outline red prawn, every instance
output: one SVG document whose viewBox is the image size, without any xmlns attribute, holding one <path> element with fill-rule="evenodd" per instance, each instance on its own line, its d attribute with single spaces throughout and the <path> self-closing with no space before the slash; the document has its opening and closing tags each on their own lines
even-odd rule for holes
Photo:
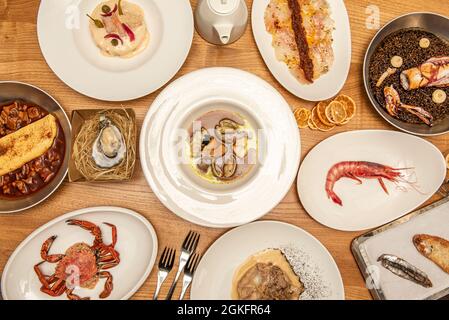
<svg viewBox="0 0 449 320">
<path fill-rule="evenodd" d="M 377 163 L 362 161 L 344 161 L 336 164 L 329 170 L 327 175 L 325 189 L 328 196 L 333 202 L 341 206 L 343 205 L 342 201 L 339 197 L 333 190 L 336 182 L 343 178 L 347 178 L 355 180 L 360 184 L 362 184 L 361 178 L 368 179 L 377 179 L 385 193 L 389 194 L 388 190 L 383 180 L 385 179 L 394 183 L 404 182 L 409 184 L 413 184 L 405 180 L 401 171 L 412 168 L 395 168 Z"/>
</svg>

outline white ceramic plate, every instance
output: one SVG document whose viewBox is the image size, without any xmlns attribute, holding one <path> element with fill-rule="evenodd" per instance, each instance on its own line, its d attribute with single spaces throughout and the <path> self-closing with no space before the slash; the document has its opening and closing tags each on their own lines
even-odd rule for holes
<svg viewBox="0 0 449 320">
<path fill-rule="evenodd" d="M 317 221 L 331 228 L 347 231 L 363 230 L 377 227 L 404 215 L 418 207 L 431 197 L 442 186 L 446 173 L 446 167 L 444 158 L 439 150 L 432 144 L 423 139 L 399 132 L 378 130 L 367 130 L 341 133 L 323 141 L 312 150 L 303 161 L 298 176 L 298 193 L 302 204 L 307 212 Z M 407 180 L 417 182 L 419 192 L 405 183 L 401 183 L 399 188 L 392 183 L 383 179 L 390 195 L 386 194 L 375 179 L 362 179 L 363 185 L 358 185 L 355 181 L 345 178 L 340 179 L 333 189 L 343 202 L 342 208 L 328 199 L 325 189 L 326 177 L 329 169 L 335 164 L 343 161 L 368 161 L 390 166 L 396 168 L 414 168 L 402 172 L 407 175 Z"/>
<path fill-rule="evenodd" d="M 163 204 L 177 215 L 193 223 L 211 227 L 231 227 L 254 221 L 267 213 L 281 201 L 290 188 L 298 169 L 300 157 L 300 140 L 296 122 L 288 104 L 276 90 L 263 80 L 249 73 L 231 68 L 208 68 L 191 73 L 175 81 L 162 92 L 153 103 L 144 121 L 140 141 L 140 154 L 144 174 L 153 191 Z M 242 114 L 260 130 L 259 139 L 259 163 L 243 181 L 225 186 L 203 183 L 193 175 L 191 168 L 178 162 L 179 140 L 179 129 L 187 128 L 197 116 L 218 108 L 225 109 Z"/>
<path fill-rule="evenodd" d="M 36 300 L 51 299 L 66 300 L 66 294 L 54 299 L 40 291 L 41 285 L 33 269 L 34 265 L 42 260 L 40 256 L 40 249 L 45 240 L 54 235 L 59 236 L 52 245 L 50 253 L 63 253 L 72 245 L 79 242 L 84 242 L 91 245 L 94 237 L 87 231 L 75 226 L 68 226 L 65 221 L 69 219 L 78 219 L 90 221 L 100 226 L 104 242 L 108 244 L 111 240 L 111 229 L 101 223 L 108 222 L 117 226 L 118 239 L 116 249 L 120 254 L 121 261 L 119 265 L 108 270 L 113 276 L 114 288 L 108 300 L 128 299 L 139 289 L 149 275 L 156 259 L 158 244 L 156 234 L 152 226 L 145 218 L 133 211 L 126 209 L 114 207 L 95 207 L 75 211 L 56 218 L 36 230 L 21 243 L 10 257 L 3 272 L 1 284 L 2 293 L 4 300 Z M 100 280 L 96 287 L 92 290 L 82 289 L 75 289 L 74 293 L 84 297 L 88 296 L 96 300 L 104 287 L 104 280 Z M 46 274 L 52 274 L 55 264 L 44 263 L 41 267 Z"/>
<path fill-rule="evenodd" d="M 273 75 L 279 82 L 283 86 L 293 94 L 301 98 L 312 101 L 318 101 L 328 99 L 336 95 L 342 88 L 348 76 L 351 60 L 351 33 L 348 15 L 343 0 L 328 0 L 332 14 L 331 16 L 335 22 L 336 29 L 333 33 L 334 42 L 333 47 L 335 57 L 334 62 L 329 72 L 318 79 L 311 85 L 301 84 L 290 72 L 286 64 L 276 59 L 274 48 L 272 46 L 272 38 L 271 34 L 267 32 L 265 27 L 264 16 L 266 8 L 271 0 L 254 0 L 252 10 L 252 27 L 254 36 L 260 52 L 265 62 Z"/>
<path fill-rule="evenodd" d="M 192 283 L 191 300 L 231 300 L 232 281 L 235 270 L 250 256 L 266 249 L 288 246 L 294 246 L 303 252 L 305 267 L 314 269 L 318 280 L 316 284 L 320 283 L 327 288 L 327 295 L 319 299 L 345 299 L 343 282 L 336 263 L 325 247 L 315 238 L 304 230 L 289 224 L 272 221 L 262 221 L 253 223 L 231 230 L 218 239 L 207 251 L 199 264 Z M 307 289 L 307 283 L 302 279 Z"/>
<path fill-rule="evenodd" d="M 76 91 L 93 98 L 110 101 L 121 101 L 139 98 L 155 91 L 165 84 L 174 76 L 184 63 L 190 49 L 193 37 L 194 27 L 192 10 L 188 0 L 129 0 L 142 7 L 145 12 L 145 18 L 150 34 L 150 44 L 142 53 L 130 59 L 103 56 L 91 38 L 89 27 L 89 21 L 85 14 L 90 14 L 101 1 L 97 0 L 44 0 L 40 5 L 37 24 L 39 43 L 43 54 L 49 66 L 61 80 Z"/>
</svg>

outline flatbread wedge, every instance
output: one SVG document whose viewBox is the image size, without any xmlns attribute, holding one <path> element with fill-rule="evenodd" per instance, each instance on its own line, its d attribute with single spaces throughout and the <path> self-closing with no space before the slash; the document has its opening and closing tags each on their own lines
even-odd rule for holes
<svg viewBox="0 0 449 320">
<path fill-rule="evenodd" d="M 445 239 L 435 236 L 424 234 L 418 234 L 413 237 L 413 242 L 417 250 L 424 256 L 432 261 L 436 264 L 443 270 L 447 273 L 449 273 L 449 241 Z"/>
<path fill-rule="evenodd" d="M 51 148 L 58 132 L 57 121 L 53 115 L 47 115 L 47 116 L 24 127 L 0 139 L 0 176 L 1 176 L 14 171 L 20 168 L 27 163 L 41 156 Z"/>
</svg>

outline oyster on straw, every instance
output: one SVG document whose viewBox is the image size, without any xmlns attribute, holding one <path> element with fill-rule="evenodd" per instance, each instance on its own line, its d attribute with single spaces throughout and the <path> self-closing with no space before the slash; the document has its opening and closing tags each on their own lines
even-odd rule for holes
<svg viewBox="0 0 449 320">
<path fill-rule="evenodd" d="M 109 119 L 104 116 L 100 117 L 100 131 L 93 145 L 92 154 L 94 161 L 98 167 L 108 169 L 118 165 L 122 162 L 126 154 L 126 144 L 122 133 Z"/>
</svg>

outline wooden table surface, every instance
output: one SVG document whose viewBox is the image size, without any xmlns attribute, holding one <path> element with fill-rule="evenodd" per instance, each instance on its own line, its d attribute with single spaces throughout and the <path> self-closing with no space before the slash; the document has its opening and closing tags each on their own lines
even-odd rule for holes
<svg viewBox="0 0 449 320">
<path fill-rule="evenodd" d="M 0 214 L 0 273 L 17 245 L 39 226 L 67 212 L 92 206 L 107 205 L 119 206 L 132 209 L 144 215 L 155 227 L 159 240 L 159 250 L 168 245 L 178 247 L 189 230 L 194 229 L 202 234 L 199 251 L 203 252 L 227 230 L 198 227 L 179 218 L 164 207 L 149 188 L 139 163 L 132 181 L 125 183 L 97 184 L 64 182 L 57 192 L 41 205 L 18 214 Z M 74 109 L 118 107 L 119 103 L 102 102 L 81 95 L 64 84 L 47 66 L 39 48 L 36 32 L 36 25 L 39 0 L 0 0 L 0 80 L 17 80 L 37 85 L 56 97 L 69 115 Z M 380 0 L 346 0 L 352 31 L 352 60 L 350 74 L 342 92 L 353 97 L 359 106 L 356 116 L 348 125 L 326 133 L 301 129 L 302 157 L 321 141 L 339 132 L 361 129 L 393 129 L 372 108 L 364 91 L 362 80 L 362 64 L 365 51 L 376 30 L 366 29 L 367 5 L 377 5 L 380 9 L 381 26 L 394 17 L 413 11 L 431 11 L 449 16 L 449 6 L 442 0 L 414 0 L 402 1 Z M 370 295 L 350 251 L 350 242 L 362 232 L 340 232 L 325 227 L 314 221 L 302 208 L 294 184 L 281 203 L 262 219 L 283 221 L 301 227 L 315 236 L 326 246 L 336 261 L 342 274 L 347 299 L 371 299 Z M 245 35 L 238 42 L 226 47 L 217 47 L 207 43 L 195 33 L 193 44 L 188 59 L 175 78 L 204 67 L 223 66 L 239 68 L 253 73 L 268 81 L 285 97 L 293 109 L 299 106 L 313 107 L 312 103 L 306 102 L 287 92 L 272 76 L 265 65 L 258 51 L 249 25 Z M 127 106 L 136 109 L 139 128 L 151 103 L 159 93 L 159 91 L 140 99 L 127 102 Z M 156 283 L 156 268 L 143 286 L 135 295 L 134 299 L 150 299 Z M 447 135 L 427 139 L 437 145 L 444 154 L 449 148 Z M 161 292 L 163 296 L 168 290 L 166 285 Z M 197 0 L 191 0 L 194 9 Z M 250 8 L 253 1 L 246 0 Z M 437 200 L 435 195 L 430 201 Z"/>
</svg>

